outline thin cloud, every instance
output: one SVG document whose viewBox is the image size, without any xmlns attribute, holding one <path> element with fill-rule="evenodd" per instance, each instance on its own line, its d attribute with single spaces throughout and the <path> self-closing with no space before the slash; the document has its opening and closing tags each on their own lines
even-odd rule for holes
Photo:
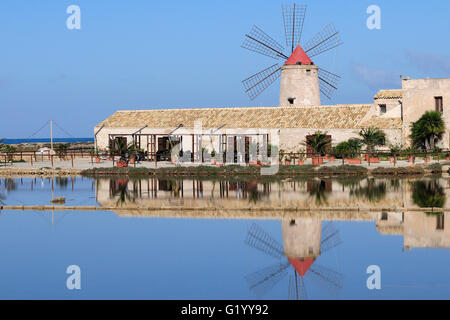
<svg viewBox="0 0 450 320">
<path fill-rule="evenodd" d="M 353 70 L 359 79 L 368 87 L 375 90 L 379 89 L 383 89 L 394 88 L 398 87 L 400 82 L 398 73 L 381 69 L 367 67 L 367 66 L 359 64 L 353 64 Z"/>
<path fill-rule="evenodd" d="M 421 52 L 410 50 L 405 50 L 405 54 L 411 64 L 412 64 L 420 71 L 425 73 L 450 74 L 450 56 L 443 56 L 432 53 L 426 52 Z"/>
</svg>

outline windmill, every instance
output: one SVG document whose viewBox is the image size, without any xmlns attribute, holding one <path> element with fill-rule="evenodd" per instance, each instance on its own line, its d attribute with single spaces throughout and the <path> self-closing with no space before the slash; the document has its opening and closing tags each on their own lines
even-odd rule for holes
<svg viewBox="0 0 450 320">
<path fill-rule="evenodd" d="M 253 100 L 281 76 L 279 106 L 303 106 L 320 105 L 320 92 L 330 100 L 336 88 L 341 77 L 322 68 L 317 67 L 311 59 L 342 44 L 340 36 L 333 23 L 330 23 L 308 41 L 300 45 L 306 13 L 306 6 L 293 4 L 282 7 L 282 12 L 287 50 L 275 40 L 255 25 L 246 36 L 241 47 L 285 63 L 281 66 L 277 63 L 249 77 L 242 81 L 246 92 L 249 96 Z"/>
<path fill-rule="evenodd" d="M 289 273 L 288 290 L 288 298 L 293 299 L 307 299 L 306 287 L 303 279 L 310 278 L 334 295 L 342 288 L 342 274 L 326 267 L 318 265 L 316 261 L 320 255 L 335 247 L 341 243 L 339 233 L 331 222 L 323 223 L 320 219 L 311 218 L 291 220 L 282 219 L 283 246 L 259 226 L 254 223 L 249 230 L 245 242 L 249 246 L 262 252 L 278 261 L 274 264 L 246 276 L 249 287 L 256 295 L 262 297 Z"/>
</svg>

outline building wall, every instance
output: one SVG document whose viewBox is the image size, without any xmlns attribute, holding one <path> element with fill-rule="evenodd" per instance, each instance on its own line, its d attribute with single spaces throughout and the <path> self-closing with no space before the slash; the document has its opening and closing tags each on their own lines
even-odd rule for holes
<svg viewBox="0 0 450 320">
<path fill-rule="evenodd" d="M 280 129 L 280 148 L 287 152 L 295 152 L 301 149 L 305 150 L 305 147 L 300 144 L 306 141 L 306 136 L 314 133 L 320 129 L 306 128 L 292 128 L 290 129 Z M 332 145 L 334 146 L 341 142 L 348 140 L 350 138 L 357 138 L 360 129 L 321 129 L 322 132 L 325 132 L 332 137 Z M 387 139 L 389 144 L 399 144 L 401 141 L 401 129 L 382 129 L 386 134 Z"/>
<path fill-rule="evenodd" d="M 400 100 L 402 99 L 394 98 L 395 99 L 389 98 L 375 98 L 374 101 L 374 103 L 377 107 L 377 115 L 381 116 L 385 114 L 383 113 L 381 113 L 381 109 L 380 106 L 382 105 L 386 105 L 386 113 L 388 113 L 400 105 L 399 99 Z"/>
<path fill-rule="evenodd" d="M 280 97 L 279 104 L 280 106 L 317 106 L 321 105 L 320 96 L 318 74 L 318 67 L 313 65 L 286 65 L 281 67 Z M 295 98 L 293 104 L 291 105 L 287 99 Z"/>
<path fill-rule="evenodd" d="M 256 133 L 263 134 L 269 134 L 270 143 L 275 144 L 278 139 L 280 148 L 286 152 L 298 152 L 305 149 L 304 143 L 307 135 L 313 134 L 319 129 L 307 128 L 293 128 L 273 129 L 269 130 L 265 129 L 247 129 L 238 128 L 234 129 L 228 129 L 220 132 L 230 135 L 235 134 L 250 135 L 250 141 L 256 143 L 257 140 Z M 128 132 L 127 139 L 128 143 L 132 141 L 131 133 L 135 132 L 140 128 L 103 128 L 97 136 L 97 145 L 99 149 L 106 149 L 108 146 L 108 135 L 122 135 Z M 358 136 L 359 129 L 323 129 L 321 130 L 332 136 L 332 145 L 335 145 L 350 138 L 354 138 Z M 202 129 L 204 133 L 202 146 L 210 152 L 214 147 L 216 151 L 220 150 L 218 136 L 208 136 L 209 128 Z M 188 135 L 194 132 L 191 128 L 183 129 L 177 130 L 175 134 L 188 134 L 183 137 L 183 151 L 191 150 L 192 142 L 192 138 Z M 401 130 L 397 129 L 383 130 L 386 132 L 388 143 L 395 144 L 399 144 L 401 140 Z M 147 128 L 140 133 L 145 134 L 167 134 L 174 129 Z M 141 136 L 141 147 L 147 151 L 147 137 Z"/>
<path fill-rule="evenodd" d="M 411 123 L 418 120 L 422 116 L 425 111 L 435 111 L 435 96 L 443 96 L 443 115 L 446 126 L 446 130 L 440 147 L 449 148 L 450 146 L 450 141 L 449 137 L 450 133 L 450 78 L 446 79 L 412 79 L 402 80 L 403 98 L 403 140 L 405 146 L 410 145 L 410 141 L 409 136 Z"/>
</svg>

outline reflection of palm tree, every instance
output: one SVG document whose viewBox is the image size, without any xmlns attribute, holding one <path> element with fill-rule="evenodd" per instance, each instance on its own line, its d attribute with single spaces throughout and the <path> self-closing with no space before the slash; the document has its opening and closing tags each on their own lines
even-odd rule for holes
<svg viewBox="0 0 450 320">
<path fill-rule="evenodd" d="M 316 204 L 320 205 L 325 204 L 327 204 L 328 200 L 327 199 L 327 193 L 329 193 L 329 190 L 328 192 L 326 186 L 326 182 L 325 180 L 321 180 L 319 181 L 315 181 L 309 182 L 308 191 L 310 196 L 315 198 Z"/>
<path fill-rule="evenodd" d="M 422 208 L 434 208 L 432 207 L 440 208 L 444 207 L 446 200 L 445 194 L 443 188 L 440 184 L 438 180 L 434 180 L 430 181 L 417 181 L 413 182 L 413 186 L 412 199 L 415 204 Z"/>
<path fill-rule="evenodd" d="M 127 203 L 128 202 L 135 202 L 135 196 L 131 197 L 128 188 L 128 179 L 120 179 L 122 180 L 112 181 L 114 183 L 114 187 L 112 191 L 112 196 L 114 199 L 117 195 L 118 197 L 116 204 L 121 206 Z"/>
<path fill-rule="evenodd" d="M 350 190 L 350 195 L 358 198 L 362 198 L 366 199 L 371 202 L 377 202 L 384 198 L 386 194 L 386 184 L 383 180 L 378 182 L 372 178 L 367 180 L 367 184 L 364 186 L 359 186 Z"/>
<path fill-rule="evenodd" d="M 66 189 L 68 184 L 68 178 L 66 177 L 56 177 L 55 181 L 56 185 L 57 185 L 62 189 Z"/>
<path fill-rule="evenodd" d="M 275 239 L 256 224 L 253 224 L 248 232 L 245 242 L 249 246 L 258 250 L 273 258 L 280 260 L 275 264 L 264 268 L 245 277 L 251 290 L 261 297 L 272 288 L 287 275 L 290 267 L 292 267 L 292 273 L 289 279 L 288 286 L 288 294 L 290 299 L 307 299 L 304 276 L 310 277 L 320 285 L 325 285 L 326 289 L 330 289 L 334 293 L 342 288 L 342 274 L 328 268 L 316 264 L 317 256 L 299 257 L 288 256 L 284 247 Z M 320 255 L 341 243 L 338 232 L 334 227 L 332 223 L 328 222 L 322 228 L 320 240 Z M 289 222 L 295 224 L 295 219 Z"/>
</svg>

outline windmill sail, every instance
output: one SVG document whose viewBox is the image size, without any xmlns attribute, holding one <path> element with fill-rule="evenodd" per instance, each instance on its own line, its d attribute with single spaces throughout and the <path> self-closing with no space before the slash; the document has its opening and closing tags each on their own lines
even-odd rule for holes
<svg viewBox="0 0 450 320">
<path fill-rule="evenodd" d="M 342 289 L 343 283 L 343 275 L 340 273 L 320 265 L 316 264 L 309 269 L 311 277 L 314 280 L 321 286 L 327 290 L 333 295 L 337 294 L 338 290 Z"/>
<path fill-rule="evenodd" d="M 299 277 L 294 270 L 294 275 L 289 277 L 288 296 L 289 300 L 305 300 L 307 299 L 307 295 L 306 288 L 305 286 L 303 277 Z"/>
<path fill-rule="evenodd" d="M 281 69 L 278 64 L 275 64 L 261 71 L 242 81 L 246 92 L 253 101 L 261 92 L 262 92 L 281 76 Z"/>
<path fill-rule="evenodd" d="M 340 38 L 339 32 L 335 28 L 333 23 L 328 25 L 318 33 L 310 40 L 304 45 L 304 49 L 310 58 L 332 49 L 343 44 L 342 40 Z"/>
<path fill-rule="evenodd" d="M 245 241 L 246 244 L 262 252 L 275 258 L 280 258 L 284 256 L 283 246 L 277 241 L 273 238 L 259 226 L 254 223 L 248 232 L 247 237 Z"/>
<path fill-rule="evenodd" d="M 299 5 L 294 4 L 290 5 L 282 5 L 282 12 L 284 27 L 286 42 L 287 47 L 291 49 L 291 53 L 293 52 L 295 47 L 300 44 L 301 37 L 303 29 L 304 22 L 306 14 L 306 5 Z"/>
<path fill-rule="evenodd" d="M 241 47 L 254 52 L 276 59 L 287 59 L 288 57 L 282 53 L 284 49 L 280 44 L 265 33 L 261 29 L 254 25 L 249 34 L 245 34 L 245 39 Z"/>
<path fill-rule="evenodd" d="M 278 264 L 270 266 L 248 275 L 244 278 L 246 279 L 250 289 L 259 297 L 262 297 L 280 281 L 286 276 L 287 270 L 290 265 L 289 263 L 282 264 L 278 262 Z"/>
<path fill-rule="evenodd" d="M 325 95 L 329 100 L 332 96 L 337 89 L 338 83 L 341 78 L 340 76 L 330 72 L 322 68 L 319 68 L 318 73 L 319 81 L 319 85 L 321 93 Z"/>
<path fill-rule="evenodd" d="M 322 229 L 321 240 L 321 246 L 320 250 L 322 254 L 327 251 L 337 246 L 342 243 L 342 242 L 339 235 L 339 231 L 337 230 L 332 222 L 328 222 L 323 225 Z"/>
</svg>

